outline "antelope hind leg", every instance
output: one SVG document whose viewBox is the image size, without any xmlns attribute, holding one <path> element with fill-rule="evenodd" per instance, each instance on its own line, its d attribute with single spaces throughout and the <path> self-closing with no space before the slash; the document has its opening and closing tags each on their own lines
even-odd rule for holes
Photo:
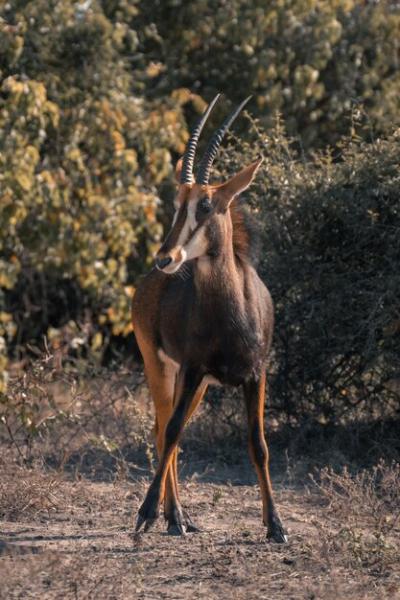
<svg viewBox="0 0 400 600">
<path fill-rule="evenodd" d="M 279 543 L 283 543 L 287 542 L 287 536 L 285 532 L 273 500 L 272 489 L 270 478 L 268 461 L 269 457 L 268 448 L 265 440 L 264 425 L 265 382 L 266 377 L 264 372 L 258 380 L 247 382 L 244 386 L 244 391 L 246 403 L 248 419 L 248 432 L 249 452 L 257 474 L 261 490 L 263 506 L 263 522 L 267 527 L 267 539 Z"/>
</svg>

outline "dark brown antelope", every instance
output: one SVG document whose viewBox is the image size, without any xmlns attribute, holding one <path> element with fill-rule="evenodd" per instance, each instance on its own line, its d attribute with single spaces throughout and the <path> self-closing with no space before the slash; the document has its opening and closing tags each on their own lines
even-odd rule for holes
<svg viewBox="0 0 400 600">
<path fill-rule="evenodd" d="M 209 384 L 217 383 L 243 387 L 247 409 L 250 453 L 260 483 L 263 506 L 263 521 L 267 528 L 267 537 L 276 542 L 286 542 L 286 536 L 273 501 L 268 462 L 268 451 L 264 435 L 264 403 L 266 380 L 265 370 L 273 332 L 273 306 L 269 292 L 257 275 L 251 259 L 251 232 L 246 223 L 246 217 L 238 202 L 238 195 L 250 185 L 261 163 L 261 159 L 246 167 L 227 181 L 217 185 L 209 184 L 210 169 L 224 135 L 249 98 L 240 105 L 214 134 L 200 163 L 195 181 L 192 176 L 195 151 L 199 136 L 210 113 L 218 99 L 219 94 L 210 104 L 191 136 L 184 155 L 176 167 L 179 185 L 176 201 L 176 211 L 171 229 L 156 257 L 155 267 L 140 283 L 133 301 L 133 323 L 137 341 L 144 359 L 146 373 L 156 412 L 155 428 L 159 465 L 138 515 L 136 530 L 147 530 L 158 517 L 162 500 L 169 534 L 181 535 L 198 530 L 182 507 L 178 497 L 177 447 L 184 427 L 199 404 Z"/>
</svg>

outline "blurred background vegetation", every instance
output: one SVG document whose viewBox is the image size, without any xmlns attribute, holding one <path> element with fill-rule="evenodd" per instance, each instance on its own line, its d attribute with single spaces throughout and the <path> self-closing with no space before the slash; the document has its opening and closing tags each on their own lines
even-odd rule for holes
<svg viewBox="0 0 400 600">
<path fill-rule="evenodd" d="M 226 95 L 207 128 L 209 133 L 235 102 L 252 93 L 248 114 L 235 127 L 240 139 L 232 136 L 215 169 L 215 177 L 229 174 L 262 153 L 265 167 L 246 197 L 259 222 L 264 243 L 260 271 L 275 299 L 277 314 L 275 353 L 271 370 L 272 404 L 291 422 L 314 417 L 323 422 L 339 422 L 346 414 L 398 415 L 400 402 L 400 129 L 400 9 L 397 2 L 358 0 L 196 0 L 86 0 L 78 3 L 65 0 L 0 0 L 0 363 L 2 399 L 7 404 L 7 366 L 44 349 L 58 356 L 59 365 L 73 356 L 105 363 L 133 344 L 129 307 L 139 275 L 147 270 L 171 216 L 175 161 L 183 151 L 192 122 L 218 90 Z"/>
</svg>

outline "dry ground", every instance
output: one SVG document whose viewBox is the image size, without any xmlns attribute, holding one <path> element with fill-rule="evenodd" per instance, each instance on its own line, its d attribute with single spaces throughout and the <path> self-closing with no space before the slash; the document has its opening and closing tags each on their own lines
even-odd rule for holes
<svg viewBox="0 0 400 600">
<path fill-rule="evenodd" d="M 243 431 L 230 436 L 231 424 L 221 425 L 222 416 L 206 410 L 189 430 L 181 457 L 183 504 L 203 532 L 182 538 L 168 537 L 162 517 L 150 533 L 133 535 L 133 521 L 146 490 L 154 461 L 153 447 L 149 440 L 153 412 L 145 392 L 119 374 L 92 382 L 68 381 L 57 383 L 43 381 L 43 374 L 15 381 L 13 405 L 7 405 L 2 417 L 4 427 L 0 434 L 0 598 L 5 599 L 159 599 L 208 598 L 245 599 L 393 599 L 400 598 L 400 465 L 381 462 L 375 469 L 336 473 L 324 467 L 328 462 L 317 447 L 314 452 L 315 481 L 309 478 L 310 460 L 295 464 L 284 458 L 284 446 L 272 443 L 273 471 L 277 503 L 291 541 L 283 547 L 266 542 L 261 519 L 261 503 L 254 475 L 247 459 Z M 331 459 L 344 456 L 344 448 L 337 448 L 335 458 L 330 450 L 327 454 Z M 23 427 L 18 412 L 24 415 Z"/>
<path fill-rule="evenodd" d="M 3 477 L 2 486 L 7 485 L 9 508 L 8 518 L 1 523 L 1 598 L 63 598 L 67 599 L 102 598 L 178 599 L 182 598 L 256 598 L 275 599 L 400 598 L 399 530 L 395 524 L 382 541 L 374 537 L 374 519 L 365 514 L 354 516 L 352 506 L 329 508 L 325 493 L 303 489 L 278 488 L 276 497 L 291 540 L 285 547 L 267 543 L 260 521 L 260 503 L 257 485 L 240 485 L 240 469 L 230 472 L 222 469 L 208 472 L 202 476 L 193 476 L 182 484 L 182 496 L 192 516 L 204 531 L 181 538 L 167 536 L 162 518 L 152 532 L 135 536 L 132 532 L 132 518 L 145 492 L 147 481 L 98 483 L 86 480 L 69 482 L 57 475 L 18 470 Z"/>
</svg>

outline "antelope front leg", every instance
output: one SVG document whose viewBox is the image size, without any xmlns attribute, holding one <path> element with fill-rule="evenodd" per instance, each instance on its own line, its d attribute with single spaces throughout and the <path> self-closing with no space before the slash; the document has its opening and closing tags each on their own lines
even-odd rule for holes
<svg viewBox="0 0 400 600">
<path fill-rule="evenodd" d="M 191 369 L 185 369 L 180 372 L 178 376 L 176 395 L 177 399 L 173 413 L 166 428 L 162 454 L 160 460 L 156 473 L 146 495 L 145 499 L 138 512 L 138 516 L 136 526 L 138 532 L 144 524 L 144 531 L 146 531 L 152 526 L 159 515 L 160 503 L 164 496 L 166 479 L 169 468 L 173 468 L 173 460 L 174 452 L 177 447 L 188 414 L 195 397 L 195 393 L 202 379 L 202 375 Z M 181 533 L 185 533 L 182 529 Z"/>
<path fill-rule="evenodd" d="M 265 440 L 264 425 L 265 381 L 266 377 L 264 372 L 258 380 L 254 380 L 247 382 L 244 386 L 244 391 L 247 409 L 248 421 L 248 431 L 249 453 L 256 470 L 261 490 L 263 506 L 263 522 L 267 527 L 267 538 L 278 543 L 285 543 L 287 538 L 273 501 L 272 492 L 272 488 L 269 471 L 269 457 L 268 448 Z"/>
</svg>

